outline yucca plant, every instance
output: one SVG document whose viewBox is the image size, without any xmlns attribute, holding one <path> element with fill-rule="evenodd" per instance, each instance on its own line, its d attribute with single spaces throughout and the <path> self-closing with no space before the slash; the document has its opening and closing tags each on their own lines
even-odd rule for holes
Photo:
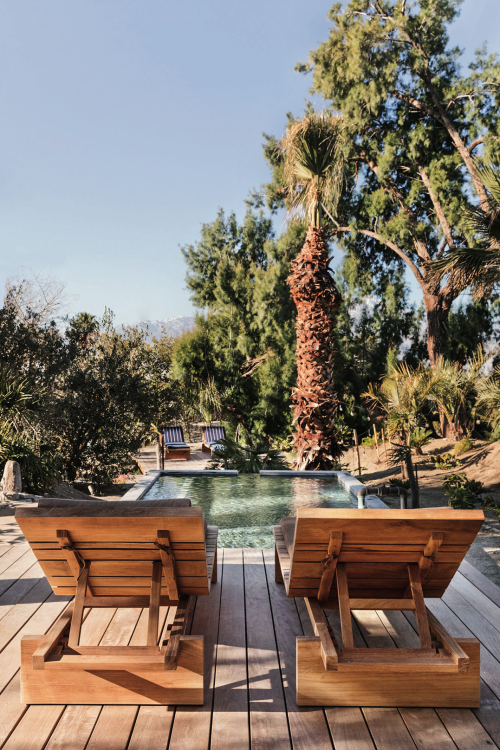
<svg viewBox="0 0 500 750">
<path fill-rule="evenodd" d="M 494 428 L 500 427 L 500 366 L 497 366 L 492 374 L 483 380 L 478 382 L 477 387 L 478 398 L 477 403 L 478 411 L 484 415 L 487 422 Z"/>
<path fill-rule="evenodd" d="M 464 227 L 475 239 L 474 246 L 465 248 L 453 248 L 443 257 L 431 263 L 430 267 L 437 277 L 442 276 L 452 271 L 459 272 L 474 285 L 483 286 L 498 282 L 500 278 L 500 165 L 489 163 L 479 159 L 476 162 L 476 170 L 480 179 L 487 190 L 487 202 L 481 206 L 469 206 L 465 208 L 465 222 Z"/>
<path fill-rule="evenodd" d="M 309 113 L 301 120 L 290 125 L 278 145 L 284 162 L 284 175 L 290 220 L 306 218 L 309 225 L 304 247 L 293 262 L 288 282 L 297 310 L 296 326 L 297 334 L 297 387 L 293 389 L 295 469 L 331 469 L 342 450 L 337 438 L 335 425 L 338 403 L 334 385 L 333 361 L 334 349 L 335 314 L 342 301 L 329 268 L 329 250 L 323 226 L 325 213 L 334 212 L 341 192 L 344 179 L 346 142 L 341 118 L 329 112 Z"/>
<path fill-rule="evenodd" d="M 411 491 L 412 507 L 419 507 L 419 491 L 412 458 L 412 441 L 416 441 L 415 435 L 424 440 L 425 433 L 419 431 L 423 419 L 422 412 L 430 400 L 436 377 L 432 370 L 421 367 L 414 369 L 403 363 L 393 368 L 389 375 L 385 377 L 379 385 L 370 384 L 363 396 L 373 407 L 382 411 L 386 417 L 386 434 L 391 438 L 392 446 L 391 454 L 389 458 L 392 465 L 402 464 L 406 466 Z"/>
</svg>

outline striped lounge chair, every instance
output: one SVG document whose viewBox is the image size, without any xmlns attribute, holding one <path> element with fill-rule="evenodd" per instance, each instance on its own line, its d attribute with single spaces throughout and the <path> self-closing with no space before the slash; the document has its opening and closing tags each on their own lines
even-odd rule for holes
<svg viewBox="0 0 500 750">
<path fill-rule="evenodd" d="M 190 447 L 185 443 L 183 433 L 182 427 L 178 426 L 176 427 L 172 427 L 164 428 L 163 433 L 165 449 L 165 460 L 178 459 L 190 459 Z"/>
<path fill-rule="evenodd" d="M 202 428 L 203 436 L 202 451 L 211 453 L 214 448 L 221 447 L 218 441 L 226 439 L 226 435 L 225 428 L 221 426 L 211 426 Z"/>
</svg>

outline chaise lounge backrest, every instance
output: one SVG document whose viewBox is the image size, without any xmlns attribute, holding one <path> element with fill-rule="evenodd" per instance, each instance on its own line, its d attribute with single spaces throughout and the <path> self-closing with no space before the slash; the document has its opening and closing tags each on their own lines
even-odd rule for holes
<svg viewBox="0 0 500 750">
<path fill-rule="evenodd" d="M 153 562 L 166 554 L 172 557 L 175 569 L 176 584 L 179 595 L 209 595 L 212 560 L 207 560 L 205 526 L 201 507 L 187 507 L 191 501 L 182 498 L 182 507 L 172 507 L 172 500 L 126 502 L 80 501 L 43 499 L 38 507 L 16 509 L 16 520 L 34 552 L 55 593 L 62 595 L 75 594 L 77 578 L 67 554 L 77 555 L 77 563 L 81 566 L 83 561 L 89 568 L 89 586 L 93 596 L 143 596 L 150 597 Z M 162 577 L 162 597 L 168 594 L 167 580 Z"/>
<path fill-rule="evenodd" d="M 225 428 L 222 426 L 208 426 L 203 428 L 204 441 L 208 446 L 221 440 L 226 440 L 226 435 Z"/>
<path fill-rule="evenodd" d="M 327 569 L 343 562 L 349 586 L 349 596 L 354 599 L 400 599 L 408 594 L 408 564 L 418 563 L 422 578 L 424 597 L 441 597 L 445 591 L 481 527 L 484 517 L 482 510 L 457 510 L 450 508 L 403 510 L 311 509 L 298 509 L 295 521 L 286 520 L 286 540 L 282 527 L 275 527 L 275 536 L 287 594 L 296 597 L 318 597 L 320 585 Z M 329 590 L 329 605 L 335 607 L 337 596 L 336 587 L 332 586 Z"/>
<path fill-rule="evenodd" d="M 183 446 L 188 447 L 184 439 L 183 430 L 181 426 L 174 427 L 164 428 L 163 433 L 165 446 Z"/>
</svg>

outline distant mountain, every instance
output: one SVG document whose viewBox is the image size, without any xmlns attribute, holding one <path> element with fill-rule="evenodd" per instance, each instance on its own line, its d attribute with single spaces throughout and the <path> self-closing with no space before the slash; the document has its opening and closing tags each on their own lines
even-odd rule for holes
<svg viewBox="0 0 500 750">
<path fill-rule="evenodd" d="M 189 330 L 194 326 L 195 318 L 191 317 L 179 316 L 162 320 L 151 320 L 141 321 L 138 325 L 148 328 L 148 339 L 149 341 L 152 337 L 160 337 L 163 329 L 169 334 L 176 337 Z"/>
<path fill-rule="evenodd" d="M 195 317 L 188 317 L 179 316 L 162 320 L 149 320 L 141 321 L 135 325 L 140 327 L 147 328 L 148 332 L 147 341 L 150 343 L 153 337 L 159 338 L 161 336 L 163 329 L 172 336 L 176 337 L 189 330 L 194 326 Z M 121 325 L 116 328 L 118 333 L 122 333 L 124 329 Z"/>
</svg>

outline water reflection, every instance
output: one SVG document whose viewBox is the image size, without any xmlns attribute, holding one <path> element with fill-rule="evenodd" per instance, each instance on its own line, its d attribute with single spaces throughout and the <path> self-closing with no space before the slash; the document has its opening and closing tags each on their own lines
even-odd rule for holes
<svg viewBox="0 0 500 750">
<path fill-rule="evenodd" d="M 243 475 L 221 478 L 205 476 L 188 477 L 180 475 L 161 476 L 143 499 L 159 498 L 189 497 L 193 504 L 202 508 L 208 524 L 219 525 L 219 547 L 273 547 L 272 525 L 279 523 L 282 517 L 295 514 L 299 507 L 351 507 L 352 503 L 350 495 L 335 479 L 290 477 L 261 477 L 257 475 Z"/>
</svg>

